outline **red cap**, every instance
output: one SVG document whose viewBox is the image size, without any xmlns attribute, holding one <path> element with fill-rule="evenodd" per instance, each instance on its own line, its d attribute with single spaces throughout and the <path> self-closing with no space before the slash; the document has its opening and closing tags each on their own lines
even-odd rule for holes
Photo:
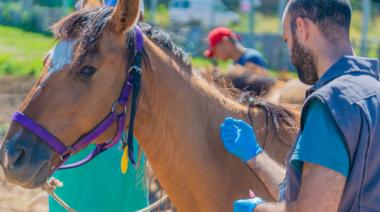
<svg viewBox="0 0 380 212">
<path fill-rule="evenodd" d="M 228 37 L 234 39 L 238 39 L 238 37 L 231 29 L 224 27 L 218 27 L 209 32 L 208 36 L 209 48 L 204 52 L 204 56 L 209 58 L 213 56 L 214 52 L 214 48 L 218 43 L 222 41 L 224 37 Z"/>
</svg>

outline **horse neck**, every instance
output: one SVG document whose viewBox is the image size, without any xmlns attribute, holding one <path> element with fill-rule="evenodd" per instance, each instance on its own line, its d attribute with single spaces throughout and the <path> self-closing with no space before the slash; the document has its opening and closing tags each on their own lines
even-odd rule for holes
<svg viewBox="0 0 380 212">
<path fill-rule="evenodd" d="M 225 117 L 230 116 L 241 118 L 247 118 L 246 108 L 223 96 L 189 68 L 184 66 L 179 62 L 171 58 L 167 52 L 146 39 L 145 48 L 150 59 L 151 69 L 144 65 L 142 90 L 136 122 L 136 129 L 135 134 L 149 161 L 151 166 L 163 187 L 178 209 L 188 211 L 230 211 L 233 200 L 239 197 L 247 197 L 248 188 L 252 188 L 257 193 L 267 199 L 271 198 L 259 180 L 253 176 L 249 169 L 236 158 L 226 152 L 220 140 L 219 133 L 219 126 Z M 258 110 L 254 114 L 254 120 L 258 123 L 264 123 L 264 114 Z"/>
</svg>

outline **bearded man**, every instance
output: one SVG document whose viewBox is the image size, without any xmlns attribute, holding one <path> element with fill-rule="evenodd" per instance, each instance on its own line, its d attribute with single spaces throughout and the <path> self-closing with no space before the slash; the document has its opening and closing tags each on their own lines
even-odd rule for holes
<svg viewBox="0 0 380 212">
<path fill-rule="evenodd" d="M 349 37 L 349 33 L 352 10 L 349 0 L 289 0 L 283 18 L 283 40 L 287 42 L 292 62 L 296 68 L 301 81 L 312 86 L 307 92 L 308 97 L 302 110 L 300 131 L 287 160 L 287 167 L 284 168 L 268 157 L 257 142 L 253 129 L 243 121 L 231 118 L 227 118 L 221 126 L 221 137 L 226 149 L 249 165 L 256 175 L 261 179 L 272 196 L 278 198 L 279 202 L 273 203 L 265 202 L 257 197 L 253 199 L 239 200 L 234 203 L 234 211 L 376 211 L 380 211 L 380 153 L 380 99 L 379 60 L 355 56 Z"/>
</svg>

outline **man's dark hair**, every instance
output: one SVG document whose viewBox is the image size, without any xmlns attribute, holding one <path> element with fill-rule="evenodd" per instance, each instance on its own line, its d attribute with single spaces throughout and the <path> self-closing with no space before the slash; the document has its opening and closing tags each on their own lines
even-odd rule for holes
<svg viewBox="0 0 380 212">
<path fill-rule="evenodd" d="M 296 18 L 299 17 L 306 18 L 312 21 L 319 29 L 327 39 L 333 38 L 335 34 L 337 29 L 343 29 L 348 36 L 351 20 L 352 8 L 349 0 L 289 0 L 289 6 L 288 10 L 291 17 L 291 26 L 293 34 L 296 28 Z"/>
</svg>

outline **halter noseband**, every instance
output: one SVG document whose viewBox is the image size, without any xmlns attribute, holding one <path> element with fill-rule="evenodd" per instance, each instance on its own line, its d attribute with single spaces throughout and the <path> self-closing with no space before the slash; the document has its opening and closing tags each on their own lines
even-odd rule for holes
<svg viewBox="0 0 380 212">
<path fill-rule="evenodd" d="M 58 153 L 60 157 L 60 161 L 51 167 L 50 173 L 53 173 L 57 169 L 68 169 L 78 167 L 88 162 L 94 158 L 100 153 L 116 145 L 121 138 L 125 126 L 127 111 L 127 103 L 132 90 L 132 103 L 129 127 L 127 144 L 123 143 L 123 145 L 128 145 L 128 154 L 133 166 L 135 163 L 133 152 L 133 124 L 136 111 L 140 85 L 141 75 L 141 63 L 143 52 L 143 35 L 141 29 L 137 26 L 135 26 L 134 30 L 136 37 L 135 41 L 136 49 L 134 62 L 128 67 L 127 77 L 125 81 L 118 100 L 114 102 L 110 113 L 96 127 L 91 130 L 84 136 L 80 138 L 71 146 L 66 146 L 55 136 L 44 127 L 30 117 L 18 111 L 13 114 L 12 119 L 38 137 L 44 142 L 50 146 L 54 151 Z M 116 122 L 117 124 L 117 130 L 113 138 L 102 144 L 97 144 L 95 149 L 85 158 L 72 164 L 62 165 L 73 153 L 80 151 L 101 135 Z"/>
</svg>

